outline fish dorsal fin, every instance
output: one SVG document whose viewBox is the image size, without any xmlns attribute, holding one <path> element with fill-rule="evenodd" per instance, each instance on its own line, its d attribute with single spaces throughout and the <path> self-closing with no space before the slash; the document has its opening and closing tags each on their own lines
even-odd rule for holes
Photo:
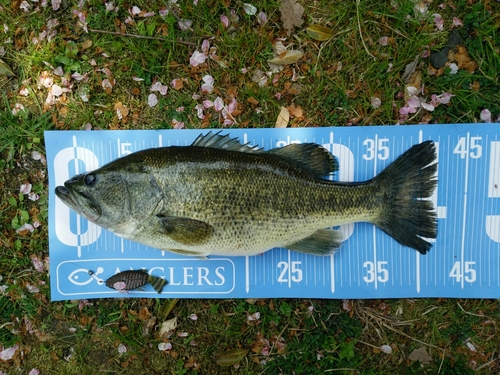
<svg viewBox="0 0 500 375">
<path fill-rule="evenodd" d="M 314 174 L 315 176 L 320 177 L 326 176 L 339 170 L 339 165 L 336 158 L 322 146 L 314 143 L 299 143 L 297 144 L 291 144 L 284 147 L 270 150 L 269 153 L 276 155 L 293 163 L 298 165 Z"/>
<path fill-rule="evenodd" d="M 214 133 L 210 132 L 204 135 L 202 134 L 198 136 L 191 146 L 204 147 L 214 148 L 232 151 L 236 151 L 250 153 L 263 153 L 263 150 L 254 146 L 250 146 L 249 144 L 241 144 L 237 138 L 230 138 L 228 134 L 224 135 L 220 135 L 220 132 Z"/>
</svg>

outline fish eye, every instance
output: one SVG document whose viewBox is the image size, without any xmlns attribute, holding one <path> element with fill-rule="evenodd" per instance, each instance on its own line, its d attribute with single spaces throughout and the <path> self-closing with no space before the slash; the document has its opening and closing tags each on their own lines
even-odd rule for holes
<svg viewBox="0 0 500 375">
<path fill-rule="evenodd" d="M 96 182 L 96 178 L 94 174 L 87 174 L 84 178 L 84 182 L 86 186 L 93 186 Z"/>
</svg>

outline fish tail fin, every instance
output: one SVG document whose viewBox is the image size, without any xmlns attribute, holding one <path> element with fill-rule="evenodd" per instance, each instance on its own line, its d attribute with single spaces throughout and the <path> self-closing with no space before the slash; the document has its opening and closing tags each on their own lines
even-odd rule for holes
<svg viewBox="0 0 500 375">
<path fill-rule="evenodd" d="M 167 283 L 167 281 L 159 277 L 150 275 L 148 279 L 148 281 L 152 286 L 157 293 L 159 294 L 161 293 L 163 288 Z"/>
<path fill-rule="evenodd" d="M 373 223 L 391 236 L 402 245 L 410 247 L 418 251 L 422 254 L 426 254 L 433 245 L 423 238 L 437 238 L 437 219 L 433 203 L 429 200 L 425 199 L 431 196 L 437 184 L 436 174 L 437 170 L 436 156 L 436 148 L 434 142 L 426 141 L 412 147 L 399 157 L 373 180 L 373 184 L 378 184 L 384 193 L 382 210 Z"/>
</svg>

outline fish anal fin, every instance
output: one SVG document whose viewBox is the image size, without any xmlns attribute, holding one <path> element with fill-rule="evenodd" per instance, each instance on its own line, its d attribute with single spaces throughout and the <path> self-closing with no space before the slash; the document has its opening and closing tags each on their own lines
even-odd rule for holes
<svg viewBox="0 0 500 375">
<path fill-rule="evenodd" d="M 175 241 L 184 245 L 190 246 L 191 245 L 200 245 L 205 243 L 211 236 L 214 230 L 213 226 L 203 221 L 189 218 L 158 215 L 157 216 L 161 223 L 165 234 Z"/>
<path fill-rule="evenodd" d="M 336 158 L 322 146 L 314 143 L 302 143 L 300 144 L 291 144 L 281 148 L 276 148 L 269 151 L 270 154 L 276 155 L 305 169 L 312 173 L 317 177 L 323 177 L 339 170 L 339 165 Z"/>
<path fill-rule="evenodd" d="M 325 229 L 321 229 L 312 234 L 312 235 L 294 243 L 284 246 L 289 249 L 308 254 L 322 256 L 331 255 L 335 253 L 341 245 L 341 243 L 343 236 L 341 232 L 337 230 Z"/>
</svg>

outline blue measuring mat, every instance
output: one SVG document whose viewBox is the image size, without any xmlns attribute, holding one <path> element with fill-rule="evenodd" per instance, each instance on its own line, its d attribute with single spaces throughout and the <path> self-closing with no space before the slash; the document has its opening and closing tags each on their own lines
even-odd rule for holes
<svg viewBox="0 0 500 375">
<path fill-rule="evenodd" d="M 261 255 L 233 257 L 210 256 L 205 260 L 153 249 L 121 238 L 89 222 L 71 210 L 54 195 L 54 188 L 78 173 L 93 170 L 117 158 L 139 150 L 161 146 L 190 145 L 198 135 L 209 130 L 172 130 L 90 131 L 45 131 L 49 180 L 49 232 L 51 300 L 90 298 L 144 297 L 157 298 L 257 298 L 282 297 L 317 298 L 408 298 L 421 297 L 500 298 L 500 137 L 498 124 L 462 124 L 457 125 L 436 125 L 267 129 L 225 129 L 222 133 L 267 150 L 293 143 L 310 142 L 321 144 L 339 160 L 340 169 L 332 178 L 341 181 L 365 181 L 375 176 L 411 146 L 429 139 L 435 141 L 438 153 L 438 185 L 432 197 L 438 219 L 438 235 L 426 256 L 401 245 L 373 225 L 366 223 L 343 225 L 344 242 L 339 251 L 331 256 L 319 257 L 282 249 L 274 249 Z M 148 284 L 141 290 L 132 290 L 125 294 L 106 287 L 104 281 L 119 271 L 145 269 L 152 275 L 165 278 L 168 282 L 160 295 Z"/>
</svg>

